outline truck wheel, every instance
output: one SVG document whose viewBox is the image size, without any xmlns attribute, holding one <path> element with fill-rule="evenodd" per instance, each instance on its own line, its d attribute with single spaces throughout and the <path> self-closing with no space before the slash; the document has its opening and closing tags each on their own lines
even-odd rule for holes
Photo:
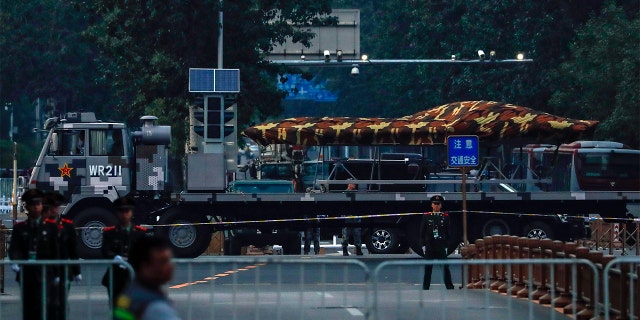
<svg viewBox="0 0 640 320">
<path fill-rule="evenodd" d="M 73 220 L 76 227 L 81 228 L 78 232 L 77 249 L 79 257 L 85 259 L 97 259 L 102 257 L 102 229 L 108 226 L 112 226 L 116 224 L 117 220 L 113 213 L 104 208 L 96 207 L 91 207 L 83 210 L 77 214 Z"/>
<path fill-rule="evenodd" d="M 208 222 L 203 214 L 202 215 L 188 212 L 180 208 L 170 210 L 161 216 L 159 223 L 161 225 L 171 225 L 169 226 L 162 226 L 154 228 L 160 236 L 168 240 L 174 255 L 179 258 L 194 258 L 199 256 L 206 250 L 210 243 L 212 234 L 210 227 L 205 225 L 197 225 L 200 223 L 204 223 Z"/>
<path fill-rule="evenodd" d="M 538 239 L 553 239 L 554 236 L 552 228 L 547 224 L 543 222 L 539 221 L 534 221 L 525 226 L 523 232 L 527 238 Z"/>
<path fill-rule="evenodd" d="M 398 235 L 396 230 L 385 228 L 373 228 L 369 236 L 366 237 L 365 245 L 370 253 L 375 254 L 389 254 L 396 253 L 400 244 Z"/>
<path fill-rule="evenodd" d="M 510 229 L 508 224 L 504 220 L 500 219 L 491 219 L 484 223 L 482 235 L 484 236 L 501 235 L 506 235 L 510 234 Z"/>
</svg>

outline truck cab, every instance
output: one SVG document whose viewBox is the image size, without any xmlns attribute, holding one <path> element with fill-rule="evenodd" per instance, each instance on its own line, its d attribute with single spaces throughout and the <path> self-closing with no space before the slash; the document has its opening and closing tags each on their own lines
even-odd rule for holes
<svg viewBox="0 0 640 320">
<path fill-rule="evenodd" d="M 114 225 L 117 221 L 111 209 L 112 202 L 116 199 L 134 192 L 141 194 L 147 193 L 152 199 L 156 193 L 164 191 L 167 172 L 167 148 L 170 141 L 171 131 L 169 126 L 156 126 L 157 117 L 147 116 L 141 118 L 143 125 L 140 131 L 130 133 L 123 123 L 98 120 L 93 112 L 70 112 L 61 117 L 48 118 L 44 126 L 47 136 L 28 182 L 28 188 L 60 192 L 68 202 L 61 213 L 67 218 L 73 220 L 76 227 L 80 227 L 78 246 L 79 255 L 84 258 L 99 258 L 102 241 L 102 227 Z M 134 217 L 134 223 L 146 223 L 146 217 L 139 215 Z"/>
<path fill-rule="evenodd" d="M 87 197 L 99 195 L 114 201 L 117 197 L 130 193 L 131 179 L 130 165 L 132 160 L 131 153 L 132 147 L 129 140 L 124 138 L 129 136 L 123 123 L 98 122 L 93 113 L 68 113 L 66 119 L 61 120 L 49 131 L 44 147 L 32 172 L 30 183 L 30 188 L 58 191 L 72 203 L 77 203 Z M 48 121 L 49 126 L 54 124 Z"/>
</svg>

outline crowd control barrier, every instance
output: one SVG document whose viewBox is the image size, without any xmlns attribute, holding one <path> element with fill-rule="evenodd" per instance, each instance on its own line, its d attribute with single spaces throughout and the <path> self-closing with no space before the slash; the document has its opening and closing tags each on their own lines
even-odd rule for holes
<svg viewBox="0 0 640 320">
<path fill-rule="evenodd" d="M 174 260 L 175 275 L 165 288 L 181 319 L 408 319 L 412 320 L 429 319 L 638 319 L 638 277 L 640 262 L 637 257 L 612 257 L 570 243 L 503 236 L 485 237 L 464 248 L 463 259 L 429 260 L 413 257 L 408 259 L 395 256 L 391 259 L 365 257 L 361 260 L 339 257 L 300 256 L 210 257 Z M 65 261 L 0 261 L 10 282 L 0 300 L 0 319 L 20 319 L 22 314 L 22 297 L 10 265 L 17 263 L 23 267 L 34 266 L 45 274 L 51 266 L 64 266 L 68 273 L 72 265 L 82 265 L 82 282 L 71 284 L 67 301 L 67 319 L 107 319 L 110 315 L 109 295 L 101 280 L 106 269 L 114 264 L 113 260 Z M 454 290 L 445 290 L 441 270 L 446 263 L 453 276 Z M 434 266 L 430 290 L 423 290 L 422 283 L 426 264 Z M 39 300 L 31 299 L 27 302 L 46 306 L 46 296 Z M 42 291 L 47 292 L 48 286 L 43 284 Z M 125 263 L 125 267 L 131 272 L 130 266 Z"/>
<path fill-rule="evenodd" d="M 471 245 L 462 249 L 463 260 L 495 261 L 483 266 L 477 263 L 471 263 L 464 277 L 467 289 L 479 289 L 488 288 L 497 292 L 510 294 L 520 298 L 526 298 L 543 305 L 549 305 L 554 308 L 562 308 L 563 313 L 573 315 L 578 319 L 591 319 L 595 317 L 613 317 L 617 319 L 637 319 L 638 281 L 638 270 L 640 263 L 640 256 L 619 257 L 604 254 L 601 250 L 592 250 L 577 243 L 554 241 L 547 239 L 531 239 L 505 235 L 497 235 L 477 240 Z M 562 263 L 550 263 L 550 261 L 580 261 L 574 264 Z"/>
<path fill-rule="evenodd" d="M 135 276 L 133 270 L 127 262 L 116 262 L 109 260 L 0 260 L 0 266 L 4 268 L 7 282 L 11 281 L 13 285 L 5 284 L 5 294 L 0 295 L 0 319 L 22 319 L 22 303 L 28 303 L 28 307 L 39 309 L 42 313 L 42 319 L 47 320 L 47 310 L 54 303 L 60 308 L 64 308 L 67 319 L 81 319 L 85 320 L 98 319 L 109 319 L 111 315 L 110 299 L 114 294 L 101 284 L 103 276 L 107 274 L 106 281 L 111 285 L 114 279 L 114 268 L 128 269 L 129 281 Z M 45 281 L 37 281 L 38 288 L 32 286 L 27 289 L 25 298 L 21 294 L 25 283 L 34 284 L 30 281 L 25 281 L 25 268 L 32 268 L 30 275 L 36 274 Z M 81 269 L 82 281 L 73 281 L 70 276 L 72 267 L 79 265 Z M 54 290 L 60 290 L 60 286 L 67 286 L 67 299 L 54 300 L 62 297 L 51 294 Z M 20 273 L 15 273 L 12 268 L 13 264 L 20 267 Z M 54 274 L 53 269 L 58 269 Z M 36 294 L 40 291 L 44 294 Z"/>
<path fill-rule="evenodd" d="M 176 275 L 169 288 L 169 296 L 174 302 L 181 316 L 187 319 L 348 319 L 355 316 L 365 319 L 370 316 L 370 282 L 369 269 L 363 262 L 352 259 L 298 258 L 275 256 L 271 257 L 216 257 L 193 260 L 181 259 L 175 261 L 175 267 L 181 271 L 181 275 Z"/>
<path fill-rule="evenodd" d="M 410 314 L 415 314 L 415 319 L 494 319 L 498 318 L 511 319 L 565 319 L 564 315 L 555 308 L 559 306 L 554 301 L 561 296 L 551 291 L 551 308 L 544 306 L 532 299 L 537 288 L 532 280 L 536 278 L 533 266 L 540 266 L 550 270 L 549 277 L 550 281 L 559 281 L 562 274 L 556 274 L 553 270 L 590 270 L 595 276 L 591 279 L 594 284 L 600 281 L 594 264 L 584 259 L 550 259 L 528 258 L 526 259 L 471 259 L 425 260 L 421 259 L 388 261 L 380 264 L 373 272 L 373 313 L 377 319 L 388 319 L 393 310 L 403 310 Z M 566 314 L 577 316 L 581 309 L 577 308 L 579 287 L 577 277 L 572 277 L 567 284 L 568 289 L 565 293 L 573 295 L 568 301 L 573 307 L 568 308 Z M 444 264 L 448 265 L 453 275 L 454 290 L 444 290 L 441 277 L 438 277 Z M 422 290 L 422 270 L 425 265 L 434 265 L 431 287 L 436 290 Z M 381 283 L 381 279 L 395 278 L 391 285 Z M 506 288 L 502 294 L 492 288 L 502 287 Z M 410 287 L 406 281 L 413 281 L 414 285 Z M 501 277 L 496 271 L 503 271 Z M 596 306 L 597 312 L 601 306 Z M 516 299 L 520 297 L 527 299 Z"/>
</svg>

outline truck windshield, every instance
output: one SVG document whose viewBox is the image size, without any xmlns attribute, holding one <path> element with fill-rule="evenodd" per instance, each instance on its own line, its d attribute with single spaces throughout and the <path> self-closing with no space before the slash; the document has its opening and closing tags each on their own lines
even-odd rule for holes
<svg viewBox="0 0 640 320">
<path fill-rule="evenodd" d="M 634 179 L 636 180 L 640 178 L 640 154 L 622 153 L 615 153 L 579 154 L 580 166 L 578 166 L 578 172 L 581 177 L 596 178 L 619 179 Z"/>
<path fill-rule="evenodd" d="M 53 142 L 49 148 L 48 154 L 54 156 L 71 156 L 84 155 L 85 145 L 85 130 L 62 130 L 56 131 L 58 140 L 57 142 L 58 150 L 52 150 Z"/>
<path fill-rule="evenodd" d="M 102 129 L 98 130 L 91 130 L 90 132 L 91 156 L 124 156 L 123 141 L 122 130 L 114 129 L 109 129 L 105 130 Z"/>
</svg>

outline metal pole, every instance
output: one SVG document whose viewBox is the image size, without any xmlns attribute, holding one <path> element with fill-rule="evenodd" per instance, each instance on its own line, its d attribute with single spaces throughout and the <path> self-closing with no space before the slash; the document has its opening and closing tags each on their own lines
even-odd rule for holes
<svg viewBox="0 0 640 320">
<path fill-rule="evenodd" d="M 17 143 L 13 141 L 13 174 L 12 195 L 12 206 L 14 225 L 17 218 L 17 201 L 18 203 L 17 194 L 17 178 L 18 180 L 17 173 Z"/>
<path fill-rule="evenodd" d="M 223 10 L 223 0 L 220 0 L 219 5 L 219 10 L 218 14 L 219 18 L 218 29 L 218 53 L 217 51 L 218 58 L 217 56 L 218 62 L 218 69 L 222 69 L 223 67 Z"/>
<path fill-rule="evenodd" d="M 6 229 L 4 225 L 0 223 L 0 259 L 4 260 L 6 256 L 6 243 L 5 245 L 6 238 L 5 233 Z M 5 292 L 5 279 L 4 264 L 0 264 L 0 294 L 4 294 Z"/>
<path fill-rule="evenodd" d="M 463 222 L 463 240 L 465 247 L 469 244 L 468 240 L 467 227 L 467 209 L 466 188 L 466 167 L 462 167 L 461 169 L 462 173 L 462 200 Z"/>
<path fill-rule="evenodd" d="M 40 127 L 40 118 L 41 102 L 40 98 L 37 98 L 36 112 L 35 117 L 36 123 L 35 127 L 36 141 L 36 145 L 37 147 L 41 146 L 40 135 L 40 131 L 39 133 Z"/>
<path fill-rule="evenodd" d="M 10 141 L 13 142 L 14 140 L 14 113 L 13 111 L 14 109 L 11 103 L 10 104 L 9 103 L 11 110 L 10 117 L 10 128 L 9 133 Z"/>
</svg>

